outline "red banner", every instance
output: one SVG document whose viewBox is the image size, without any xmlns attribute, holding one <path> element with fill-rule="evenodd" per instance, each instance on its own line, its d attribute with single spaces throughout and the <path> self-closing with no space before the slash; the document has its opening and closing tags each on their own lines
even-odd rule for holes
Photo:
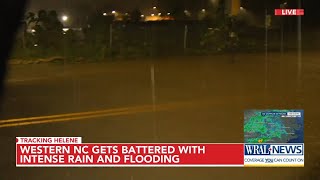
<svg viewBox="0 0 320 180">
<path fill-rule="evenodd" d="M 95 167 L 93 166 L 110 167 L 142 166 L 201 166 L 205 167 L 216 166 L 244 166 L 244 149 L 243 144 L 93 144 L 89 143 L 79 144 L 79 142 L 73 142 L 68 139 L 67 138 L 68 144 L 58 144 L 65 142 L 66 139 L 59 141 L 40 141 L 36 139 L 33 139 L 25 142 L 17 140 L 16 149 L 16 167 L 33 166 L 33 167 L 40 166 L 46 167 L 57 166 L 64 166 L 73 167 L 80 166 Z"/>
<path fill-rule="evenodd" d="M 303 16 L 304 14 L 304 9 L 275 9 L 275 15 L 278 16 Z"/>
</svg>

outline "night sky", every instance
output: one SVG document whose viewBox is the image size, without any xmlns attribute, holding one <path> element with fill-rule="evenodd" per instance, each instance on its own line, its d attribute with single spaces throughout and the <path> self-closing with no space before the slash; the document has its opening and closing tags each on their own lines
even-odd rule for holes
<svg viewBox="0 0 320 180">
<path fill-rule="evenodd" d="M 154 6 L 161 6 L 161 4 L 167 4 L 174 1 L 182 6 L 186 8 L 200 8 L 206 5 L 206 1 L 216 1 L 214 0 L 31 0 L 29 6 L 29 11 L 36 11 L 40 9 L 54 9 L 58 11 L 63 13 L 65 12 L 74 16 L 82 16 L 97 10 L 101 11 L 105 10 L 107 11 L 116 10 L 124 12 L 125 11 L 129 11 L 135 8 L 138 8 L 143 11 Z M 247 9 L 256 13 L 264 13 L 264 9 L 266 6 L 270 8 L 270 13 L 273 13 L 273 9 L 279 7 L 280 3 L 287 1 L 289 5 L 289 8 L 297 8 L 296 0 L 242 0 L 242 5 Z M 320 4 L 319 0 L 301 0 L 306 15 L 303 18 L 306 23 L 319 24 L 320 14 L 319 12 Z"/>
<path fill-rule="evenodd" d="M 76 8 L 94 8 L 94 6 L 100 7 L 107 6 L 123 10 L 131 9 L 137 7 L 144 8 L 156 5 L 161 3 L 161 1 L 167 1 L 165 0 L 30 0 L 30 9 L 34 10 L 39 9 L 53 9 Z M 242 0 L 242 4 L 244 4 L 253 8 L 258 8 L 263 6 L 266 4 L 269 6 L 276 6 L 282 2 L 287 2 L 292 5 L 296 4 L 297 0 Z M 319 2 L 316 0 L 301 0 L 303 5 L 308 9 L 318 9 Z M 173 1 L 179 1 L 183 7 L 184 4 L 195 4 L 202 3 L 206 0 L 170 0 Z M 210 0 L 213 1 L 215 0 Z"/>
<path fill-rule="evenodd" d="M 123 11 L 132 9 L 136 7 L 142 8 L 149 7 L 147 6 L 151 7 L 156 4 L 154 3 L 157 1 L 147 0 L 31 0 L 29 6 L 31 10 L 46 9 L 68 10 L 73 9 L 81 11 L 91 11 L 97 9 L 103 8 L 104 7 L 107 9 L 115 9 Z"/>
<path fill-rule="evenodd" d="M 138 8 L 143 11 L 154 6 L 160 7 L 163 6 L 169 7 L 167 6 L 171 4 L 176 4 L 180 5 L 185 8 L 191 9 L 192 8 L 197 8 L 201 9 L 205 7 L 211 1 L 218 1 L 216 0 L 31 0 L 29 6 L 29 11 L 36 11 L 40 9 L 55 9 L 59 11 L 77 11 L 77 13 L 85 13 L 89 11 L 99 10 L 104 9 L 106 10 L 129 11 L 133 9 Z"/>
</svg>

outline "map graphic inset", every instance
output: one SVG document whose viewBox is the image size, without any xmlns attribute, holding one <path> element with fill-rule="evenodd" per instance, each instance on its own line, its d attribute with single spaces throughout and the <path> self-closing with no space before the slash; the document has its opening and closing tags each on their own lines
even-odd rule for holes
<svg viewBox="0 0 320 180">
<path fill-rule="evenodd" d="M 304 143 L 304 110 L 247 110 L 244 114 L 244 143 Z"/>
</svg>

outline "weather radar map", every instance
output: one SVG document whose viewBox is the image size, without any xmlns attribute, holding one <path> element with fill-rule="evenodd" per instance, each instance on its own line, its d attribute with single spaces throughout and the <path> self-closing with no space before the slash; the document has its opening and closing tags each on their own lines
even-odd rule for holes
<svg viewBox="0 0 320 180">
<path fill-rule="evenodd" d="M 245 143 L 304 143 L 304 110 L 247 110 L 244 114 L 244 139 Z"/>
</svg>

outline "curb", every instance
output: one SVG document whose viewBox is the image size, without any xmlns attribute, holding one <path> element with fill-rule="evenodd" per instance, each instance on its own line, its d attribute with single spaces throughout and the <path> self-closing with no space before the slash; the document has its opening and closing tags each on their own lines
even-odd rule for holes
<svg viewBox="0 0 320 180">
<path fill-rule="evenodd" d="M 66 60 L 62 57 L 51 57 L 53 58 L 43 59 L 28 60 L 24 60 L 14 59 L 10 60 L 9 63 L 11 65 L 26 65 L 33 64 L 48 63 L 60 61 L 62 61 Z"/>
</svg>

